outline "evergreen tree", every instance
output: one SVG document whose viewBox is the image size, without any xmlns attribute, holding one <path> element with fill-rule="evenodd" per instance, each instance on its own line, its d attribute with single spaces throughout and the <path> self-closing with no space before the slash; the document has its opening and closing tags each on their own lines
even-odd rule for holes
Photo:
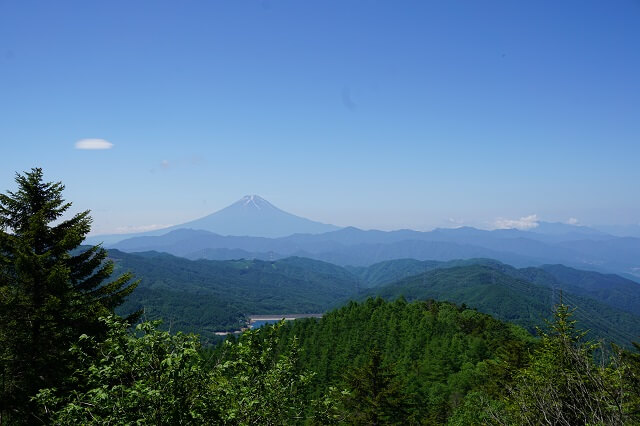
<svg viewBox="0 0 640 426">
<path fill-rule="evenodd" d="M 640 343 L 636 342 L 632 342 L 635 351 L 624 351 L 614 345 L 614 347 L 620 354 L 620 361 L 622 371 L 624 395 L 623 407 L 628 417 L 629 423 L 640 424 Z"/>
<path fill-rule="evenodd" d="M 44 182 L 42 170 L 34 167 L 30 172 L 16 175 L 17 191 L 0 194 L 0 354 L 1 358 L 0 421 L 7 418 L 31 423 L 37 420 L 38 414 L 29 401 L 41 387 L 63 387 L 63 380 L 73 368 L 73 359 L 68 350 L 72 343 L 82 334 L 98 336 L 106 330 L 97 318 L 113 311 L 136 286 L 130 274 L 125 274 L 110 282 L 105 283 L 113 271 L 113 263 L 106 260 L 107 252 L 99 245 L 82 250 L 80 246 L 90 229 L 91 221 L 88 210 L 64 220 L 63 215 L 72 205 L 61 198 L 64 187 L 61 183 Z"/>
<path fill-rule="evenodd" d="M 350 392 L 343 394 L 342 403 L 346 412 L 347 423 L 358 425 L 407 424 L 409 420 L 409 411 L 410 405 L 408 396 L 402 391 L 403 387 L 393 371 L 391 365 L 383 365 L 383 359 L 381 353 L 374 348 L 370 353 L 369 360 L 364 366 L 352 370 L 346 377 L 346 385 Z"/>
<path fill-rule="evenodd" d="M 613 425 L 625 423 L 626 415 L 623 409 L 620 370 L 614 362 L 608 365 L 597 365 L 594 361 L 594 352 L 599 345 L 584 341 L 585 332 L 577 331 L 575 325 L 576 321 L 572 319 L 572 311 L 565 304 L 560 304 L 555 309 L 553 321 L 549 323 L 550 331 L 541 333 L 540 344 L 531 356 L 529 366 L 523 369 L 517 374 L 508 399 L 508 414 L 503 418 L 502 423 L 532 425 L 545 424 L 554 425 L 601 424 Z"/>
</svg>

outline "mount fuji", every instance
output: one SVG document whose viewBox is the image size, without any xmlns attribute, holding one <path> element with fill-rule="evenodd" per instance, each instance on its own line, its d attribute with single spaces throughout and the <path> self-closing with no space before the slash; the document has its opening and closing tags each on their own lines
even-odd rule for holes
<svg viewBox="0 0 640 426">
<path fill-rule="evenodd" d="M 339 227 L 314 221 L 283 211 L 257 195 L 247 195 L 236 202 L 222 209 L 207 216 L 185 223 L 161 229 L 141 233 L 100 235 L 90 237 L 85 240 L 85 244 L 92 244 L 103 243 L 109 245 L 132 237 L 155 236 L 160 236 L 179 229 L 203 230 L 224 236 L 244 236 L 274 238 L 283 237 L 298 233 L 303 234 L 318 234 L 340 229 Z"/>
<path fill-rule="evenodd" d="M 169 228 L 166 230 L 181 229 L 193 229 L 209 231 L 221 235 L 248 236 L 274 238 L 287 236 L 298 233 L 311 234 L 323 233 L 340 229 L 339 227 L 314 221 L 285 212 L 257 195 L 247 195 L 233 204 L 214 213 L 199 219 Z"/>
</svg>

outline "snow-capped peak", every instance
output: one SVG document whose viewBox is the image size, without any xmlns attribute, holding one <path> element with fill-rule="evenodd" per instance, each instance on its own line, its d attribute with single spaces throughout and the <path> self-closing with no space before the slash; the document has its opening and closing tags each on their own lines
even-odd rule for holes
<svg viewBox="0 0 640 426">
<path fill-rule="evenodd" d="M 258 209 L 258 210 L 262 210 L 263 207 L 267 207 L 271 206 L 269 202 L 257 195 L 245 195 L 240 201 L 243 206 L 252 206 Z"/>
</svg>

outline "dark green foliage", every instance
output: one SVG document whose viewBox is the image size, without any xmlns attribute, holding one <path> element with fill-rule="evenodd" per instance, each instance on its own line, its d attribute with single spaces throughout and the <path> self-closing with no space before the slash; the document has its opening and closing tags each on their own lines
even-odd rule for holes
<svg viewBox="0 0 640 426">
<path fill-rule="evenodd" d="M 367 380 L 353 380 L 372 369 L 371 351 L 378 351 L 383 362 L 375 367 L 384 370 L 394 364 L 393 371 L 401 382 L 405 401 L 415 401 L 410 412 L 415 418 L 425 418 L 435 422 L 444 422 L 460 403 L 466 394 L 475 389 L 485 389 L 489 392 L 501 393 L 502 381 L 509 377 L 497 366 L 501 360 L 515 362 L 525 359 L 524 354 L 534 339 L 520 328 L 497 321 L 487 315 L 446 303 L 429 301 L 409 303 L 400 300 L 390 303 L 380 299 L 370 299 L 361 304 L 352 302 L 320 319 L 298 320 L 281 328 L 281 343 L 297 335 L 300 341 L 302 365 L 316 373 L 312 395 L 319 400 L 330 386 L 348 391 L 353 396 L 352 403 L 356 403 L 355 395 L 366 394 Z M 360 393 L 353 393 L 353 386 L 360 387 Z M 389 371 L 377 371 L 384 376 L 389 377 Z M 394 391 L 389 396 L 391 401 L 395 396 Z M 353 411 L 352 406 L 344 416 Z"/>
<path fill-rule="evenodd" d="M 580 270 L 557 264 L 553 265 L 546 265 L 518 269 L 495 260 L 478 258 L 480 259 L 453 260 L 445 262 L 431 261 L 420 261 L 412 259 L 401 259 L 382 262 L 366 267 L 348 267 L 348 269 L 363 281 L 363 287 L 375 287 L 387 284 L 414 276 L 436 269 L 445 269 L 478 265 L 488 267 L 511 277 L 537 285 L 563 291 L 567 293 L 585 298 L 591 298 L 611 307 L 636 315 L 640 315 L 640 286 L 637 282 L 612 274 L 605 274 L 592 271 Z"/>
<path fill-rule="evenodd" d="M 151 319 L 162 318 L 174 330 L 199 332 L 204 339 L 211 339 L 213 331 L 237 330 L 244 325 L 245 315 L 254 314 L 319 313 L 331 308 L 355 293 L 356 285 L 353 276 L 342 268 L 319 261 L 294 257 L 276 261 L 244 260 L 229 261 L 189 260 L 161 253 L 127 254 L 112 249 L 109 256 L 116 262 L 118 271 L 132 271 L 143 278 L 137 290 L 118 311 L 125 312 L 144 308 L 146 317 Z"/>
<path fill-rule="evenodd" d="M 104 330 L 96 318 L 112 311 L 135 287 L 136 283 L 130 283 L 131 275 L 125 274 L 111 282 L 104 284 L 113 271 L 113 264 L 105 261 L 106 251 L 99 247 L 92 247 L 80 254 L 71 255 L 71 251 L 79 246 L 90 229 L 91 219 L 87 210 L 65 220 L 60 220 L 71 205 L 62 199 L 63 184 L 59 183 L 44 183 L 41 168 L 16 176 L 18 191 L 0 195 L 0 358 L 1 365 L 0 414 L 33 423 L 39 415 L 27 401 L 41 387 L 60 386 L 62 380 L 72 369 L 74 359 L 67 349 L 83 332 L 95 336 Z"/>
<path fill-rule="evenodd" d="M 197 337 L 157 331 L 154 324 L 144 323 L 137 327 L 138 335 L 130 334 L 122 322 L 106 318 L 110 333 L 102 343 L 83 335 L 71 351 L 81 362 L 69 383 L 84 384 L 70 392 L 61 393 L 56 389 L 43 389 L 37 398 L 52 422 L 62 424 L 268 424 L 451 424 L 455 425 L 568 424 L 631 424 L 638 419 L 637 411 L 640 395 L 637 388 L 638 354 L 626 352 L 609 365 L 597 366 L 592 357 L 593 345 L 581 343 L 583 335 L 575 332 L 566 307 L 561 306 L 549 332 L 543 333 L 540 344 L 519 327 L 499 322 L 486 315 L 442 302 L 387 302 L 371 299 L 363 304 L 352 303 L 317 320 L 311 319 L 262 328 L 228 340 L 216 349 L 203 350 Z"/>
<path fill-rule="evenodd" d="M 534 333 L 536 326 L 551 315 L 553 307 L 560 297 L 560 293 L 549 286 L 533 284 L 520 275 L 519 270 L 497 262 L 490 264 L 476 264 L 447 268 L 439 268 L 384 286 L 370 290 L 368 294 L 377 295 L 390 299 L 401 296 L 411 300 L 422 300 L 431 298 L 439 300 L 445 300 L 467 305 L 506 321 L 512 322 L 522 326 Z M 626 346 L 634 336 L 640 335 L 640 317 L 606 305 L 594 299 L 563 292 L 564 298 L 577 308 L 576 318 L 590 330 L 589 337 L 622 344 Z"/>
<path fill-rule="evenodd" d="M 549 331 L 540 331 L 541 341 L 531 356 L 529 365 L 518 372 L 510 388 L 506 409 L 502 414 L 498 413 L 496 417 L 505 423 L 533 425 L 538 424 L 561 425 L 594 424 L 623 425 L 632 419 L 624 409 L 624 403 L 628 398 L 624 391 L 622 374 L 625 369 L 620 366 L 619 359 L 614 359 L 612 363 L 599 365 L 594 362 L 594 352 L 599 345 L 583 341 L 585 333 L 577 330 L 570 309 L 565 305 L 561 304 L 556 307 L 553 321 L 549 323 Z"/>
<path fill-rule="evenodd" d="M 582 334 L 576 332 L 567 308 L 561 305 L 551 326 L 538 343 L 522 329 L 495 320 L 488 316 L 443 302 L 387 302 L 371 299 L 363 304 L 351 303 L 319 320 L 309 319 L 250 331 L 213 350 L 202 350 L 197 336 L 160 332 L 150 323 L 139 324 L 136 335 L 128 332 L 124 322 L 107 317 L 108 337 L 101 341 L 82 335 L 71 351 L 79 360 L 77 371 L 66 380 L 78 386 L 68 393 L 52 388 L 42 390 L 36 398 L 50 422 L 58 424 L 267 424 L 451 424 L 455 425 L 514 424 L 632 424 L 638 420 L 638 354 L 625 352 L 611 364 L 599 366 L 592 359 L 593 345 L 582 343 Z"/>
<path fill-rule="evenodd" d="M 445 262 L 433 261 L 421 261 L 413 259 L 396 259 L 377 263 L 367 267 L 345 267 L 349 270 L 361 280 L 364 288 L 376 287 L 394 282 L 404 278 L 411 277 L 430 270 L 438 268 L 446 264 Z"/>
<path fill-rule="evenodd" d="M 640 343 L 633 342 L 634 351 L 619 351 L 621 359 L 621 363 L 623 370 L 622 374 L 625 397 L 623 404 L 625 411 L 636 423 L 640 424 Z"/>
<path fill-rule="evenodd" d="M 527 277 L 531 282 L 562 289 L 578 296 L 590 297 L 608 305 L 636 315 L 640 315 L 640 284 L 617 275 L 611 274 L 603 274 L 591 271 L 580 270 L 561 265 L 544 265 L 538 268 L 525 268 L 520 270 L 523 275 L 528 273 L 533 269 L 537 269 L 535 276 Z M 547 276 L 539 272 L 541 269 Z"/>
<path fill-rule="evenodd" d="M 113 250 L 109 253 L 120 271 L 132 271 L 144 278 L 139 288 L 117 312 L 125 313 L 144 308 L 148 319 L 163 318 L 168 329 L 200 333 L 207 343 L 214 340 L 213 332 L 237 330 L 244 325 L 246 314 L 320 313 L 351 300 L 377 294 L 390 299 L 403 295 L 409 300 L 422 300 L 431 298 L 465 304 L 481 311 L 526 327 L 530 332 L 548 316 L 559 297 L 558 289 L 565 289 L 564 298 L 579 309 L 575 315 L 590 331 L 589 337 L 625 345 L 640 332 L 640 318 L 617 307 L 605 304 L 580 289 L 580 275 L 564 274 L 560 279 L 540 268 L 517 269 L 490 259 L 471 259 L 446 262 L 403 260 L 383 262 L 367 268 L 345 268 L 318 261 L 297 257 L 271 261 L 249 260 L 219 261 L 191 261 L 169 255 L 152 252 L 128 254 Z M 588 277 L 605 277 L 604 287 L 616 279 L 628 287 L 628 280 L 586 272 Z M 395 279 L 392 284 L 379 285 Z M 574 277 L 577 285 L 569 284 Z M 608 302 L 620 299 L 612 296 Z"/>
<path fill-rule="evenodd" d="M 410 396 L 405 394 L 403 385 L 393 370 L 392 366 L 383 364 L 381 352 L 375 349 L 370 351 L 369 360 L 361 367 L 350 370 L 345 377 L 345 385 L 349 391 L 344 393 L 340 399 L 347 423 L 357 425 L 407 424 L 409 421 L 411 405 Z"/>
</svg>

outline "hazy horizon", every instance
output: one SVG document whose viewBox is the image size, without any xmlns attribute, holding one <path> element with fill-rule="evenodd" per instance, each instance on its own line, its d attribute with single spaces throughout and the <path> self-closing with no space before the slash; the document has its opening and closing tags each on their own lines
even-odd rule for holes
<svg viewBox="0 0 640 426">
<path fill-rule="evenodd" d="M 544 221 L 587 225 L 640 225 L 639 171 L 640 99 L 640 3 L 630 0 L 613 3 L 591 1 L 543 2 L 363 2 L 195 2 L 180 4 L 170 2 L 48 3 L 0 2 L 0 138 L 4 150 L 0 158 L 0 193 L 15 189 L 14 173 L 42 166 L 47 181 L 62 181 L 75 211 L 92 209 L 93 235 L 135 232 L 187 222 L 222 209 L 247 194 L 257 194 L 287 212 L 324 223 L 381 230 L 469 226 L 486 229 Z"/>
<path fill-rule="evenodd" d="M 563 222 L 551 222 L 544 220 L 536 215 L 529 215 L 531 216 L 514 219 L 499 218 L 489 226 L 449 223 L 431 228 L 422 229 L 410 228 L 392 228 L 374 227 L 366 228 L 353 225 L 337 225 L 341 228 L 353 227 L 364 230 L 375 230 L 392 231 L 406 229 L 421 231 L 431 231 L 437 229 L 455 229 L 465 227 L 472 227 L 483 230 L 514 229 L 525 231 L 535 230 L 541 223 L 559 223 L 576 226 L 590 226 L 580 223 L 573 218 Z M 89 234 L 89 236 L 97 236 L 107 234 L 135 234 L 166 229 L 181 225 L 184 223 L 174 223 L 135 228 L 128 228 L 118 229 L 114 232 L 106 233 L 97 232 L 93 230 Z M 247 194 L 229 205 L 210 213 L 211 214 L 217 213 L 222 210 L 235 204 L 241 203 L 250 197 L 256 197 L 263 198 L 256 194 Z M 591 226 L 593 229 L 607 232 L 605 228 L 623 228 L 604 224 Z M 640 224 L 631 224 L 639 227 L 631 233 L 635 236 L 640 230 Z M 334 223 L 328 222 L 320 222 L 329 225 L 335 225 Z M 188 220 L 196 220 L 204 217 L 195 217 Z M 314 220 L 313 218 L 303 217 L 306 219 Z M 292 212 L 285 211 L 287 214 Z"/>
</svg>

